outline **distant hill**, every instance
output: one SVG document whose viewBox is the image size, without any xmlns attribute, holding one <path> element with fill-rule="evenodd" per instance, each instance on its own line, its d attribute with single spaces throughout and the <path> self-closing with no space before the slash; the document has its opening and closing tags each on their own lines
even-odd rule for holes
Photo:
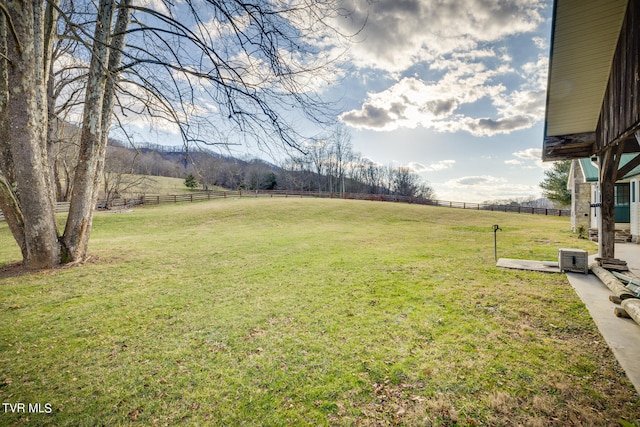
<svg viewBox="0 0 640 427">
<path fill-rule="evenodd" d="M 193 175 L 202 188 L 220 187 L 231 190 L 276 190 L 360 193 L 435 198 L 433 191 L 416 172 L 405 167 L 393 168 L 379 165 L 351 150 L 350 146 L 342 146 L 339 151 L 328 142 L 320 148 L 311 145 L 308 154 L 301 153 L 278 165 L 256 158 L 241 159 L 223 155 L 207 148 L 198 147 L 166 146 L 150 143 L 137 144 L 133 147 L 116 140 L 111 140 L 108 149 L 105 171 L 138 175 L 161 176 L 184 179 L 189 175 Z"/>
</svg>

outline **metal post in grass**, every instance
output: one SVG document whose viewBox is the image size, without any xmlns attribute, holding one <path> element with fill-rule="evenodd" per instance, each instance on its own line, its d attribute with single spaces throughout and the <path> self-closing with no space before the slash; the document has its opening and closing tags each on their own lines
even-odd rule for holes
<svg viewBox="0 0 640 427">
<path fill-rule="evenodd" d="M 497 231 L 500 230 L 501 230 L 498 224 L 494 224 L 493 226 L 494 238 L 494 256 L 496 263 L 498 259 L 497 256 Z"/>
</svg>

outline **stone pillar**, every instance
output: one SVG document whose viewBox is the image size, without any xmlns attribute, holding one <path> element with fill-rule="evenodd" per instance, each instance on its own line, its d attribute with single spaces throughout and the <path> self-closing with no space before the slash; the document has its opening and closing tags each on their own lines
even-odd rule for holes
<svg viewBox="0 0 640 427">
<path fill-rule="evenodd" d="M 575 233 L 582 226 L 585 232 L 589 230 L 591 222 L 590 214 L 591 212 L 591 184 L 584 182 L 582 183 L 576 183 L 574 186 L 574 193 L 575 203 L 572 199 L 572 228 Z"/>
<path fill-rule="evenodd" d="M 571 189 L 572 196 L 571 201 L 571 222 L 572 230 L 575 234 L 581 226 L 586 233 L 590 227 L 591 220 L 590 216 L 591 208 L 591 184 L 586 182 L 584 176 L 581 171 L 579 160 L 573 160 L 572 171 L 572 179 L 573 185 Z"/>
</svg>

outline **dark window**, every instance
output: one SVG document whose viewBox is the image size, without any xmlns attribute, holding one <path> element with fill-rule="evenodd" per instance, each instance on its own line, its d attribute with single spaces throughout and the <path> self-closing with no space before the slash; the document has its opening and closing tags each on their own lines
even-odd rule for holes
<svg viewBox="0 0 640 427">
<path fill-rule="evenodd" d="M 622 184 L 616 184 L 615 189 L 615 206 L 628 206 L 630 203 L 630 187 L 629 183 L 624 183 Z"/>
</svg>

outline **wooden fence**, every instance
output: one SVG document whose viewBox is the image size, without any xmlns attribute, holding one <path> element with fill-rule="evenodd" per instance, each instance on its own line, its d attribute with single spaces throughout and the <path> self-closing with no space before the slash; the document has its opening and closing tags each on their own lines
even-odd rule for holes
<svg viewBox="0 0 640 427">
<path fill-rule="evenodd" d="M 572 212 L 568 209 L 541 208 L 518 206 L 520 205 L 503 205 L 461 202 L 433 200 L 417 197 L 390 195 L 351 193 L 309 192 L 302 192 L 277 190 L 271 191 L 262 190 L 243 193 L 242 197 L 250 196 L 253 197 L 265 196 L 276 197 L 305 197 L 328 198 L 334 198 L 402 203 L 418 204 L 453 208 L 507 212 L 553 216 L 564 216 L 569 217 Z"/>
<path fill-rule="evenodd" d="M 70 203 L 68 202 L 58 202 L 56 203 L 56 207 L 55 209 L 56 213 L 64 213 L 68 212 Z M 3 214 L 0 210 L 0 222 L 4 221 L 5 219 Z"/>
<path fill-rule="evenodd" d="M 280 190 L 262 190 L 254 191 L 241 190 L 237 191 L 204 191 L 173 195 L 142 196 L 136 198 L 120 199 L 110 202 L 109 209 L 124 209 L 139 205 L 157 205 L 161 204 L 193 202 L 225 198 L 254 197 L 286 197 L 335 198 L 344 199 L 417 204 L 452 208 L 541 215 L 554 216 L 563 216 L 567 217 L 571 215 L 571 211 L 567 209 L 539 208 L 514 205 L 502 205 L 462 202 L 445 201 L 403 196 L 355 193 L 340 193 Z M 56 212 L 68 212 L 69 206 L 68 202 L 57 203 Z M 97 209 L 103 209 L 106 204 L 104 200 L 98 202 Z M 4 217 L 0 212 L 0 221 L 4 221 Z"/>
</svg>

